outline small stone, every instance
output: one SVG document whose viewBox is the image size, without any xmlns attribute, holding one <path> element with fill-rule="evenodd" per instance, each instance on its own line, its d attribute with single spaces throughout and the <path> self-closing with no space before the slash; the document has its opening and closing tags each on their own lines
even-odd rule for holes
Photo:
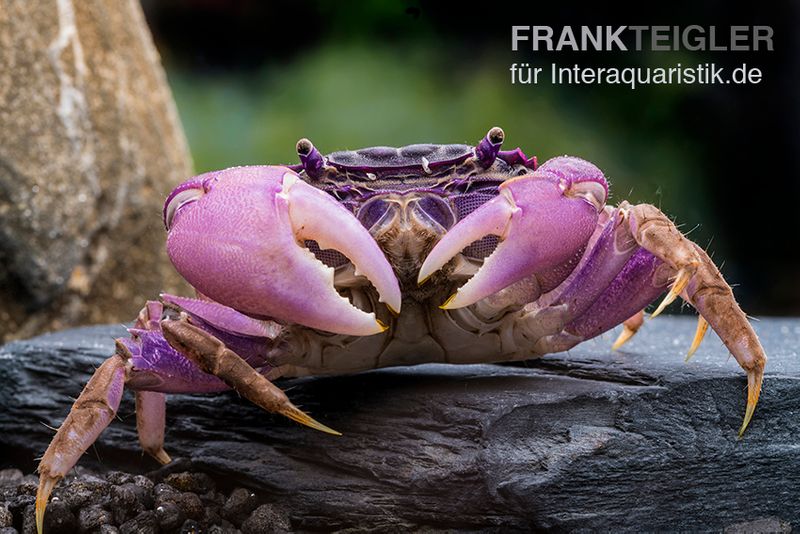
<svg viewBox="0 0 800 534">
<path fill-rule="evenodd" d="M 44 518 L 44 530 L 50 534 L 57 534 L 61 533 L 70 534 L 76 531 L 78 524 L 76 517 L 65 502 L 61 501 L 51 501 L 47 508 L 47 512 Z"/>
<path fill-rule="evenodd" d="M 78 513 L 78 526 L 81 532 L 87 532 L 94 531 L 100 528 L 101 525 L 107 524 L 111 524 L 113 519 L 111 512 L 104 509 L 99 505 L 92 505 L 80 509 Z"/>
<path fill-rule="evenodd" d="M 35 495 L 38 488 L 38 480 L 34 477 L 23 477 L 17 486 L 17 493 L 20 495 Z"/>
<path fill-rule="evenodd" d="M 0 527 L 9 527 L 13 525 L 13 515 L 5 503 L 0 506 Z"/>
<path fill-rule="evenodd" d="M 165 502 L 157 506 L 155 510 L 157 523 L 162 530 L 167 531 L 171 531 L 176 529 L 183 524 L 186 518 L 184 514 L 178 506 L 173 502 Z"/>
<path fill-rule="evenodd" d="M 134 518 L 123 523 L 119 528 L 120 534 L 158 534 L 158 528 L 155 511 L 148 510 L 140 513 Z"/>
<path fill-rule="evenodd" d="M 157 506 L 166 502 L 174 502 L 176 496 L 180 494 L 176 489 L 169 485 L 165 483 L 160 483 L 155 485 L 153 492 L 155 498 L 155 502 L 156 506 Z"/>
<path fill-rule="evenodd" d="M 243 534 L 266 534 L 278 532 L 291 532 L 291 526 L 287 515 L 271 504 L 264 504 L 260 506 L 242 523 L 241 528 Z"/>
<path fill-rule="evenodd" d="M 132 483 L 134 480 L 134 476 L 128 473 L 123 472 L 119 471 L 110 471 L 106 476 L 106 480 L 111 483 L 116 485 L 120 485 L 128 483 Z"/>
<path fill-rule="evenodd" d="M 99 533 L 102 534 L 119 534 L 119 530 L 116 526 L 107 524 L 103 524 L 100 528 Z"/>
<path fill-rule="evenodd" d="M 98 477 L 87 475 L 79 478 L 72 482 L 67 490 L 62 493 L 61 498 L 73 510 L 84 507 L 89 504 L 105 504 L 109 499 L 109 493 L 111 486 L 107 481 Z"/>
<path fill-rule="evenodd" d="M 235 488 L 226 501 L 222 509 L 222 516 L 238 526 L 247 518 L 258 505 L 258 501 L 255 495 L 249 490 L 242 488 Z"/>
<path fill-rule="evenodd" d="M 122 524 L 130 518 L 143 511 L 145 508 L 138 498 L 137 489 L 132 483 L 127 483 L 119 486 L 112 486 L 110 493 L 114 522 L 118 524 Z"/>
<path fill-rule="evenodd" d="M 203 530 L 197 522 L 191 519 L 187 519 L 181 527 L 180 532 L 182 534 L 203 534 Z"/>
<path fill-rule="evenodd" d="M 182 492 L 205 493 L 215 488 L 215 483 L 206 473 L 179 472 L 168 475 L 164 481 Z"/>
<path fill-rule="evenodd" d="M 0 486 L 16 485 L 20 482 L 23 477 L 22 471 L 18 469 L 10 468 L 12 469 L 6 469 L 0 470 Z"/>
<path fill-rule="evenodd" d="M 175 503 L 185 515 L 188 518 L 198 520 L 203 519 L 205 508 L 201 500 L 197 494 L 189 492 L 178 494 L 174 500 Z"/>
<path fill-rule="evenodd" d="M 37 534 L 36 526 L 35 521 L 35 514 L 34 505 L 32 504 L 25 507 L 23 514 L 22 534 Z"/>
<path fill-rule="evenodd" d="M 134 476 L 133 484 L 137 486 L 145 489 L 149 492 L 152 492 L 154 488 L 154 482 L 146 476 L 138 475 Z"/>
<path fill-rule="evenodd" d="M 10 527 L 4 527 L 0 528 L 0 534 L 19 534 L 19 533 L 16 528 L 12 527 L 8 526 Z"/>
<path fill-rule="evenodd" d="M 35 504 L 35 498 L 33 495 L 29 495 L 25 494 L 21 495 L 18 494 L 8 501 L 7 505 L 10 511 L 15 515 L 26 509 L 29 506 Z"/>
</svg>

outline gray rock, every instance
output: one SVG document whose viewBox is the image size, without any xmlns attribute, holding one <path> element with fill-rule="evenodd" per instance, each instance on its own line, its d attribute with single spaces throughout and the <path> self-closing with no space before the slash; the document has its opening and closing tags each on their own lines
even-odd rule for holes
<svg viewBox="0 0 800 534">
<path fill-rule="evenodd" d="M 0 534 L 18 534 L 18 530 L 16 528 L 12 527 L 3 527 L 1 528 L 0 529 Z"/>
<path fill-rule="evenodd" d="M 0 340 L 86 322 L 130 321 L 144 302 L 163 289 L 180 285 L 163 252 L 164 239 L 159 210 L 170 188 L 191 174 L 191 162 L 174 103 L 138 2 L 66 1 L 47 0 L 40 2 L 11 2 L 4 5 L 0 28 L 0 131 L 4 132 L 0 154 Z"/>
<path fill-rule="evenodd" d="M 648 323 L 621 352 L 611 353 L 612 334 L 522 367 L 490 365 L 456 366 L 434 365 L 384 370 L 351 376 L 282 381 L 290 397 L 319 420 L 344 433 L 342 437 L 324 435 L 262 412 L 233 393 L 207 396 L 172 395 L 168 397 L 166 448 L 173 458 L 191 457 L 193 469 L 178 461 L 179 471 L 205 470 L 226 485 L 254 488 L 262 501 L 287 512 L 293 529 L 358 529 L 371 530 L 435 529 L 524 531 L 531 529 L 629 531 L 750 529 L 762 524 L 800 526 L 800 437 L 800 320 L 766 319 L 753 323 L 770 357 L 761 401 L 744 440 L 736 437 L 745 404 L 745 376 L 712 333 L 689 364 L 682 362 L 696 327 L 689 318 L 660 317 Z M 119 326 L 75 329 L 0 347 L 0 427 L 0 457 L 32 459 L 42 453 L 53 434 L 41 422 L 57 427 L 94 367 L 113 350 L 113 337 L 123 333 Z M 82 465 L 144 472 L 157 466 L 138 449 L 130 394 L 119 409 L 124 419 L 113 423 L 98 440 L 95 453 L 84 455 Z M 171 485 L 159 482 L 153 490 L 156 504 L 178 493 Z"/>
</svg>

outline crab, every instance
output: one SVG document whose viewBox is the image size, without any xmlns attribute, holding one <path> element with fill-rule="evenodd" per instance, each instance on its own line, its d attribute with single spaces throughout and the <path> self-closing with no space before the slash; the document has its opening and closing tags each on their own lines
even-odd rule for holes
<svg viewBox="0 0 800 534">
<path fill-rule="evenodd" d="M 300 164 L 281 166 L 243 166 L 202 174 L 179 185 L 167 198 L 162 215 L 167 231 L 167 252 L 176 269 L 198 292 L 193 298 L 165 294 L 145 305 L 126 338 L 116 339 L 116 352 L 96 369 L 42 457 L 35 518 L 40 532 L 50 493 L 115 416 L 125 387 L 135 391 L 137 431 L 142 449 L 162 464 L 171 461 L 164 449 L 166 393 L 217 393 L 231 388 L 260 407 L 329 434 L 339 434 L 298 409 L 274 383 L 277 378 L 351 373 L 384 367 L 439 362 L 455 364 L 521 361 L 565 350 L 623 323 L 623 330 L 613 349 L 630 339 L 643 323 L 643 309 L 667 291 L 653 318 L 680 295 L 701 314 L 689 356 L 695 352 L 710 324 L 747 374 L 748 394 L 740 437 L 750 422 L 759 396 L 767 356 L 727 283 L 704 250 L 685 237 L 665 214 L 650 204 L 607 206 L 608 182 L 598 167 L 578 157 L 556 157 L 540 165 L 520 149 L 503 151 L 504 130 L 494 127 L 476 146 L 423 144 L 335 152 L 324 157 L 307 138 L 297 142 Z"/>
</svg>

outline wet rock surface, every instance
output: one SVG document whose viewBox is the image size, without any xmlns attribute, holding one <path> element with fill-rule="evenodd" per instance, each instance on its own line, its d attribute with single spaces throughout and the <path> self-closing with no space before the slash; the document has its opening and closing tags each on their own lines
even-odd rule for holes
<svg viewBox="0 0 800 534">
<path fill-rule="evenodd" d="M 53 494 L 59 498 L 47 511 L 53 530 L 121 532 L 264 532 L 351 529 L 364 530 L 434 529 L 516 531 L 532 529 L 671 530 L 785 531 L 800 526 L 800 417 L 800 320 L 767 318 L 754 324 L 770 357 L 761 401 L 744 440 L 735 437 L 745 405 L 745 376 L 712 333 L 689 364 L 682 363 L 694 331 L 693 319 L 665 317 L 649 322 L 621 352 L 609 352 L 613 334 L 521 367 L 489 365 L 459 366 L 432 365 L 379 371 L 350 376 L 282 381 L 293 401 L 344 435 L 338 438 L 318 433 L 264 413 L 233 394 L 206 396 L 173 395 L 168 398 L 166 448 L 176 462 L 161 469 L 138 450 L 132 399 L 127 395 L 116 420 L 82 459 L 79 468 Z M 93 369 L 113 351 L 113 337 L 124 334 L 122 327 L 80 328 L 0 347 L 0 456 L 7 471 L 0 471 L 0 499 L 17 531 L 30 532 L 36 483 L 30 474 L 53 433 L 45 425 L 58 426 Z M 0 505 L 0 527 L 9 522 Z"/>
</svg>

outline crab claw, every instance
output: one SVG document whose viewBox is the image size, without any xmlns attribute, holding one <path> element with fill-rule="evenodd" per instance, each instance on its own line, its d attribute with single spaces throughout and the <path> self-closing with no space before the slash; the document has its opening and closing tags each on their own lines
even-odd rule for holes
<svg viewBox="0 0 800 534">
<path fill-rule="evenodd" d="M 167 250 L 175 267 L 198 291 L 215 301 L 252 316 L 270 318 L 346 335 L 370 335 L 386 330 L 373 314 L 355 307 L 335 290 L 333 283 L 333 269 L 320 262 L 304 244 L 306 240 L 315 240 L 322 249 L 334 248 L 346 256 L 360 273 L 375 286 L 380 298 L 392 311 L 399 312 L 401 304 L 399 284 L 390 265 L 377 243 L 354 216 L 327 194 L 300 180 L 297 174 L 284 167 L 252 166 L 227 169 L 198 177 L 178 187 L 168 199 L 165 211 L 168 230 Z"/>
<path fill-rule="evenodd" d="M 499 236 L 500 240 L 497 247 L 474 276 L 441 306 L 444 310 L 467 306 L 529 276 L 554 267 L 568 260 L 583 249 L 593 232 L 607 196 L 607 184 L 602 172 L 592 164 L 578 158 L 560 157 L 548 161 L 531 174 L 510 179 L 500 185 L 498 196 L 483 205 L 455 225 L 433 248 L 421 267 L 418 282 L 423 282 L 471 243 L 489 234 Z"/>
</svg>

